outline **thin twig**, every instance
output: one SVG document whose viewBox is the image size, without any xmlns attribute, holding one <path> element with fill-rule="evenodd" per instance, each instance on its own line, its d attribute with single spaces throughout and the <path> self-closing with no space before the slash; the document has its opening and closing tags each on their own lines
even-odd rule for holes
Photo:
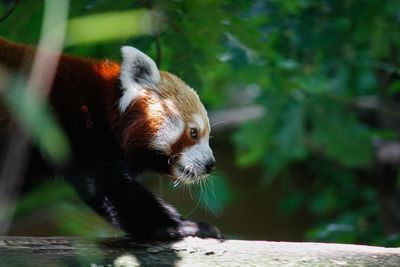
<svg viewBox="0 0 400 267">
<path fill-rule="evenodd" d="M 155 37 L 156 45 L 156 49 L 157 53 L 156 58 L 156 63 L 159 68 L 160 68 L 162 56 L 161 45 L 160 39 L 159 35 L 156 35 Z"/>
</svg>

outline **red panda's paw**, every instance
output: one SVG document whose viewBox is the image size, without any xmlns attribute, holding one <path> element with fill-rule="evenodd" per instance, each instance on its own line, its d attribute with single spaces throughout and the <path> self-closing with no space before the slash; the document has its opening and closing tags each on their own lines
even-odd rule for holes
<svg viewBox="0 0 400 267">
<path fill-rule="evenodd" d="M 186 220 L 181 221 L 181 222 L 178 230 L 183 237 L 192 236 L 203 238 L 209 238 L 224 239 L 224 236 L 223 236 L 218 228 L 212 225 L 200 222 L 195 222 L 187 220 Z"/>
<path fill-rule="evenodd" d="M 154 232 L 152 240 L 177 240 L 182 239 L 186 237 L 193 236 L 191 237 L 209 238 L 224 239 L 224 237 L 221 233 L 217 227 L 204 223 L 199 223 L 187 220 L 183 220 L 179 222 L 178 227 L 171 227 L 161 228 Z"/>
</svg>

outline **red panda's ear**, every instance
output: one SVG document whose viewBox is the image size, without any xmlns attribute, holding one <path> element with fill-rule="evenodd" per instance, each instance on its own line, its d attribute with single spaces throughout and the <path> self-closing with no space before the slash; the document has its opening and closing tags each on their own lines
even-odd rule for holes
<svg viewBox="0 0 400 267">
<path fill-rule="evenodd" d="M 120 78 L 123 91 L 123 95 L 120 100 L 119 105 L 121 112 L 124 112 L 129 105 L 133 101 L 146 89 L 152 88 L 155 89 L 157 84 L 160 79 L 160 74 L 156 64 L 152 59 L 142 52 L 137 49 L 129 46 L 125 46 L 121 48 L 123 61 L 121 67 L 121 71 Z"/>
</svg>

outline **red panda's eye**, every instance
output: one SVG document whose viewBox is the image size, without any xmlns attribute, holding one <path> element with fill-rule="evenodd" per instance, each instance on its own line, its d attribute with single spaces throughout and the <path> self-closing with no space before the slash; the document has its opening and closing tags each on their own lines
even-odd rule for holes
<svg viewBox="0 0 400 267">
<path fill-rule="evenodd" d="M 196 139 L 198 135 L 198 132 L 196 128 L 190 128 L 190 136 L 194 139 Z"/>
</svg>

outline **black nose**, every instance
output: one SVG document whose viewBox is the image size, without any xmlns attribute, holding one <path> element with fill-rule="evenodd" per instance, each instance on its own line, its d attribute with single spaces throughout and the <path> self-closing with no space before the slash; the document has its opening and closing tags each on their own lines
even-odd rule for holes
<svg viewBox="0 0 400 267">
<path fill-rule="evenodd" d="M 215 160 L 214 159 L 210 159 L 212 160 L 207 161 L 205 166 L 206 170 L 207 173 L 211 173 L 214 169 L 215 164 Z"/>
</svg>

